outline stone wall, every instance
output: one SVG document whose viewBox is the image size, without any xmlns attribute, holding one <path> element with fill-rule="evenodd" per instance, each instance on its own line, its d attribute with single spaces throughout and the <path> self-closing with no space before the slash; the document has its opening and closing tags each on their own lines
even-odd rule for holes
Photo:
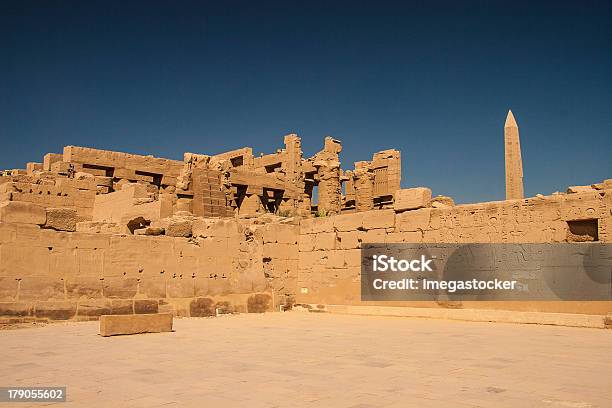
<svg viewBox="0 0 612 408">
<path fill-rule="evenodd" d="M 596 239 L 602 242 L 612 242 L 612 189 L 598 190 L 592 189 L 581 193 L 541 196 L 527 199 L 419 209 L 397 213 L 393 210 L 382 210 L 302 220 L 300 227 L 297 303 L 336 304 L 377 304 L 360 301 L 360 248 L 363 243 L 539 243 L 589 240 L 592 238 L 570 228 L 576 223 L 586 222 L 590 225 L 596 225 Z M 611 302 L 456 302 L 440 304 L 433 302 L 385 302 L 378 305 L 396 306 L 401 305 L 421 307 L 461 307 L 604 314 L 612 310 Z"/>
<path fill-rule="evenodd" d="M 245 222 L 200 219 L 194 221 L 192 238 L 65 232 L 43 229 L 36 225 L 0 222 L 0 316 L 63 319 L 91 319 L 103 314 L 144 313 L 170 311 L 179 316 L 204 316 L 214 314 L 217 307 L 223 311 L 260 312 L 272 310 L 287 301 L 287 284 L 296 280 L 298 225 L 261 225 Z"/>
<path fill-rule="evenodd" d="M 80 218 L 85 219 L 91 218 L 95 198 L 100 184 L 104 184 L 107 178 L 103 177 L 73 178 L 61 177 L 51 174 L 38 174 L 34 175 L 20 175 L 0 177 L 0 203 L 9 201 L 32 203 L 48 208 L 68 208 L 76 210 Z"/>
<path fill-rule="evenodd" d="M 202 316 L 214 314 L 216 310 L 251 312 L 278 310 L 279 305 L 292 303 L 327 304 L 376 304 L 360 302 L 360 248 L 363 243 L 522 243 L 568 242 L 590 240 L 612 243 L 612 190 L 609 183 L 602 189 L 577 189 L 577 193 L 535 197 L 528 199 L 454 206 L 448 205 L 407 210 L 386 209 L 307 219 L 266 216 L 249 219 L 189 218 L 165 219 L 169 222 L 187 223 L 188 227 L 184 236 L 171 234 L 171 224 L 166 225 L 166 234 L 149 236 L 147 227 L 130 233 L 100 228 L 101 233 L 79 232 L 80 222 L 74 233 L 49 229 L 49 210 L 35 206 L 22 209 L 15 203 L 5 204 L 0 213 L 0 316 L 21 318 L 88 319 L 109 313 L 172 312 L 179 316 Z M 605 314 L 612 310 L 610 302 L 386 302 L 379 305 L 398 306 L 473 308 Z M 419 194 L 401 209 L 425 206 L 430 194 Z M 164 229 L 151 228 L 157 234 Z"/>
</svg>

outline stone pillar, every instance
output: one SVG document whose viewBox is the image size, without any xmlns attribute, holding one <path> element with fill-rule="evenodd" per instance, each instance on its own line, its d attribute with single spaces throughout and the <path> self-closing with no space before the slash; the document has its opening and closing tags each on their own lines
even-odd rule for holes
<svg viewBox="0 0 612 408">
<path fill-rule="evenodd" d="M 341 142 L 328 136 L 325 139 L 324 149 L 315 156 L 314 165 L 317 169 L 319 181 L 318 188 L 318 210 L 328 214 L 339 214 L 341 210 L 341 200 L 342 194 L 340 176 L 340 163 L 338 154 L 342 149 Z"/>
<path fill-rule="evenodd" d="M 505 158 L 506 193 L 507 200 L 524 198 L 522 161 L 518 126 L 514 117 L 511 111 L 509 111 L 504 126 Z"/>
<path fill-rule="evenodd" d="M 284 213 L 288 211 L 293 215 L 300 212 L 301 204 L 303 201 L 305 184 L 302 168 L 302 159 L 301 140 L 299 136 L 295 134 L 289 134 L 284 137 L 285 148 L 282 163 L 282 170 L 285 174 L 285 190 L 283 198 L 282 209 Z M 308 209 L 307 214 L 311 211 Z"/>
<path fill-rule="evenodd" d="M 318 188 L 319 197 L 318 198 L 318 209 L 328 215 L 340 213 L 341 205 L 341 189 L 339 167 L 326 167 L 328 166 L 319 168 L 320 178 Z"/>
<path fill-rule="evenodd" d="M 357 211 L 365 211 L 372 210 L 374 207 L 373 195 L 374 183 L 374 174 L 367 168 L 356 168 L 354 173 L 355 206 Z"/>
</svg>

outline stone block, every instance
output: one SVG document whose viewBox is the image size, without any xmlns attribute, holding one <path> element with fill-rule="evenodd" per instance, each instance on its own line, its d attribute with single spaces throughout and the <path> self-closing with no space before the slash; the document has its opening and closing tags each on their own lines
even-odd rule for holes
<svg viewBox="0 0 612 408">
<path fill-rule="evenodd" d="M 19 290 L 19 300 L 50 300 L 54 299 L 61 300 L 65 299 L 65 292 L 63 279 L 57 278 L 51 278 L 45 275 L 43 276 L 32 276 L 21 279 Z"/>
<path fill-rule="evenodd" d="M 146 297 L 151 298 L 166 298 L 166 280 L 162 275 L 158 274 L 158 276 L 149 276 L 144 279 L 140 282 L 140 293 L 143 293 Z"/>
<path fill-rule="evenodd" d="M 188 219 L 176 219 L 170 218 L 168 225 L 165 230 L 165 235 L 173 237 L 190 237 L 192 234 L 192 221 Z"/>
<path fill-rule="evenodd" d="M 297 259 L 298 253 L 298 248 L 296 245 L 288 244 L 274 244 L 270 243 L 263 246 L 263 257 L 273 258 L 292 259 Z"/>
<path fill-rule="evenodd" d="M 300 251 L 304 252 L 309 251 L 313 251 L 315 246 L 315 242 L 317 235 L 313 234 L 301 234 L 299 237 L 298 247 Z"/>
<path fill-rule="evenodd" d="M 44 225 L 46 221 L 46 213 L 45 208 L 39 205 L 27 202 L 10 201 L 0 204 L 0 222 L 13 223 L 19 223 Z"/>
<path fill-rule="evenodd" d="M 72 318 L 76 315 L 77 305 L 75 302 L 59 301 L 46 301 L 44 302 L 37 302 L 34 307 L 34 316 L 40 318 L 47 318 L 51 320 L 67 320 Z"/>
<path fill-rule="evenodd" d="M 182 277 L 169 277 L 166 282 L 166 289 L 167 297 L 172 298 L 190 298 L 194 296 L 194 280 L 189 273 L 189 276 L 181 278 Z M 187 273 L 190 271 L 184 271 Z"/>
<path fill-rule="evenodd" d="M 138 229 L 134 230 L 134 235 L 157 236 L 164 235 L 165 231 L 165 229 L 160 227 L 145 227 L 147 228 Z"/>
<path fill-rule="evenodd" d="M 386 239 L 386 231 L 383 229 L 372 229 L 374 230 L 369 230 L 362 235 L 362 242 L 365 243 L 384 243 Z"/>
<path fill-rule="evenodd" d="M 254 294 L 248 298 L 247 303 L 247 313 L 263 313 L 267 311 L 272 311 L 273 306 L 271 296 L 267 294 Z"/>
<path fill-rule="evenodd" d="M 79 261 L 76 254 L 78 250 L 70 248 L 61 248 L 53 247 L 53 249 L 50 253 L 49 268 L 49 276 L 56 277 L 74 277 L 78 275 L 79 269 Z"/>
<path fill-rule="evenodd" d="M 569 186 L 567 189 L 567 193 L 569 194 L 585 192 L 591 192 L 594 190 L 591 185 L 587 185 L 589 186 Z"/>
<path fill-rule="evenodd" d="M 5 316 L 20 317 L 31 316 L 33 309 L 31 304 L 20 302 L 0 302 L 0 316 Z"/>
<path fill-rule="evenodd" d="M 16 278 L 8 276 L 8 277 L 0 277 L 0 301 L 12 301 L 16 299 L 18 290 L 18 282 Z"/>
<path fill-rule="evenodd" d="M 426 230 L 430 228 L 430 219 L 432 210 L 428 209 L 420 209 L 418 210 L 410 211 L 402 213 L 397 215 L 397 224 L 399 231 L 404 232 L 411 232 L 422 231 Z"/>
<path fill-rule="evenodd" d="M 440 208 L 451 207 L 455 205 L 454 201 L 451 197 L 439 195 L 431 199 L 427 207 L 438 208 Z"/>
<path fill-rule="evenodd" d="M 119 315 L 132 314 L 134 313 L 133 301 L 130 299 L 111 299 L 111 314 Z"/>
<path fill-rule="evenodd" d="M 337 238 L 336 233 L 332 232 L 322 233 L 316 234 L 315 245 L 314 249 L 318 251 L 323 250 L 332 250 L 336 248 L 336 244 Z"/>
<path fill-rule="evenodd" d="M 350 231 L 355 231 L 363 227 L 363 212 L 357 212 L 359 213 L 345 214 L 339 215 L 334 217 L 334 226 L 337 231 L 347 232 Z"/>
<path fill-rule="evenodd" d="M 300 220 L 300 233 L 303 234 L 309 234 L 313 233 L 313 218 L 306 218 Z"/>
<path fill-rule="evenodd" d="M 227 301 L 220 301 L 215 304 L 215 310 L 218 310 L 220 314 L 230 314 L 235 312 L 236 308 L 231 302 Z"/>
<path fill-rule="evenodd" d="M 356 250 L 349 250 L 341 251 L 343 254 L 346 265 L 350 268 L 354 268 L 361 267 L 361 250 L 360 250 L 354 249 Z"/>
<path fill-rule="evenodd" d="M 360 248 L 361 242 L 361 237 L 364 232 L 358 231 L 351 232 L 339 232 L 338 235 L 337 249 L 356 249 Z"/>
<path fill-rule="evenodd" d="M 363 212 L 363 228 L 368 229 L 366 230 L 374 229 L 393 228 L 395 224 L 395 214 L 394 210 L 375 210 Z"/>
<path fill-rule="evenodd" d="M 215 316 L 216 314 L 215 307 L 215 303 L 212 299 L 208 298 L 194 298 L 190 303 L 190 317 L 198 317 Z"/>
<path fill-rule="evenodd" d="M 0 244 L 4 244 L 13 242 L 16 238 L 16 229 L 14 225 L 4 224 L 6 223 L 0 223 Z"/>
<path fill-rule="evenodd" d="M 78 267 L 78 272 L 80 276 L 86 276 L 98 278 L 102 278 L 104 275 L 103 269 L 104 265 L 104 251 L 102 250 L 83 248 L 75 248 Z"/>
<path fill-rule="evenodd" d="M 76 276 L 65 279 L 66 293 L 68 298 L 81 299 L 94 299 L 101 298 L 103 294 L 103 282 L 100 278 L 93 276 Z"/>
<path fill-rule="evenodd" d="M 204 277 L 196 277 L 194 280 L 194 292 L 196 297 L 200 297 L 205 296 L 209 294 L 209 280 L 211 279 L 208 276 Z"/>
<path fill-rule="evenodd" d="M 278 239 L 277 232 L 278 234 L 278 229 L 273 227 L 275 226 L 267 226 L 269 227 L 263 229 L 262 236 L 263 242 L 264 244 L 269 243 L 276 243 Z"/>
<path fill-rule="evenodd" d="M 78 217 L 76 209 L 64 208 L 46 208 L 46 223 L 44 224 L 44 228 L 48 228 L 60 231 L 65 231 L 72 232 L 76 231 L 76 225 Z"/>
<path fill-rule="evenodd" d="M 215 278 L 209 279 L 208 286 L 208 294 L 212 296 L 220 295 L 224 295 L 228 294 L 232 292 L 231 284 L 229 279 L 221 278 Z M 245 278 L 240 280 L 244 280 L 245 284 L 248 283 Z M 252 284 L 250 287 L 252 288 Z"/>
<path fill-rule="evenodd" d="M 52 229 L 39 229 L 40 246 L 52 247 L 54 249 L 63 249 L 69 247 L 69 242 L 70 234 L 67 232 L 51 230 Z"/>
<path fill-rule="evenodd" d="M 283 244 L 290 244 L 295 245 L 298 241 L 298 236 L 299 228 L 295 226 L 277 226 L 277 242 Z"/>
<path fill-rule="evenodd" d="M 432 198 L 432 193 L 430 189 L 425 187 L 416 187 L 418 188 L 401 189 L 396 191 L 394 195 L 394 210 L 397 212 L 422 208 L 426 207 Z"/>
<path fill-rule="evenodd" d="M 76 248 L 99 249 L 104 249 L 109 248 L 110 244 L 110 239 L 109 235 L 104 234 L 84 233 L 77 232 L 77 233 L 70 234 L 70 245 Z"/>
<path fill-rule="evenodd" d="M 85 221 L 83 222 L 78 222 L 76 225 L 76 231 L 86 233 L 111 234 L 118 234 L 127 233 L 128 231 L 127 227 L 120 223 L 93 222 L 89 221 Z"/>
<path fill-rule="evenodd" d="M 134 301 L 134 314 L 151 314 L 158 313 L 159 304 L 157 300 L 147 299 L 138 299 Z"/>
<path fill-rule="evenodd" d="M 28 162 L 26 165 L 26 168 L 27 174 L 31 175 L 32 174 L 36 171 L 42 171 L 43 169 L 43 163 L 32 162 Z"/>
<path fill-rule="evenodd" d="M 104 315 L 100 316 L 100 335 L 105 337 L 117 335 L 125 335 L 145 333 L 150 333 L 171 332 L 173 324 L 173 315 L 168 313 L 161 314 L 146 314 L 124 315 Z"/>
<path fill-rule="evenodd" d="M 77 310 L 77 315 L 80 316 L 95 317 L 103 315 L 107 315 L 112 313 L 112 309 L 111 302 L 107 300 L 86 300 L 79 303 Z"/>
<path fill-rule="evenodd" d="M 52 153 L 48 153 L 44 155 L 43 162 L 43 170 L 46 171 L 51 171 L 52 169 L 52 165 L 63 160 L 63 155 L 61 154 Z"/>
<path fill-rule="evenodd" d="M 195 237 L 201 237 L 205 238 L 207 237 L 211 237 L 215 235 L 215 231 L 214 226 L 215 221 L 208 219 L 198 218 L 193 221 L 192 226 L 192 235 Z"/>
<path fill-rule="evenodd" d="M 334 217 L 320 217 L 312 219 L 312 233 L 333 232 L 334 230 Z"/>
<path fill-rule="evenodd" d="M 114 277 L 104 278 L 103 285 L 103 291 L 104 297 L 111 298 L 116 298 L 125 299 L 132 298 L 137 294 L 138 281 L 136 278 Z"/>
<path fill-rule="evenodd" d="M 327 268 L 331 268 L 335 269 L 344 268 L 347 266 L 344 255 L 343 251 L 329 251 L 326 255 L 327 259 L 325 259 L 324 263 Z"/>
</svg>

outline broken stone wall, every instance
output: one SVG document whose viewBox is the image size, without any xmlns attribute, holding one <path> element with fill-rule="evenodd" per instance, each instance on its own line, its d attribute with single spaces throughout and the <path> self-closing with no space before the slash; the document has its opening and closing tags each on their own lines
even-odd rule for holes
<svg viewBox="0 0 612 408">
<path fill-rule="evenodd" d="M 106 180 L 87 175 L 69 178 L 65 176 L 49 173 L 40 173 L 31 175 L 14 175 L 2 177 L 0 181 L 0 203 L 9 201 L 31 203 L 47 208 L 66 208 L 75 210 L 82 220 L 91 219 L 94 202 L 99 186 L 105 184 Z"/>
<path fill-rule="evenodd" d="M 81 319 L 93 319 L 102 314 L 116 314 L 172 312 L 179 316 L 213 316 L 218 308 L 222 312 L 260 312 L 272 310 L 291 298 L 292 292 L 285 282 L 297 280 L 297 225 L 265 226 L 228 220 L 198 219 L 193 223 L 193 235 L 189 238 L 93 233 L 63 232 L 41 228 L 33 224 L 0 222 L 0 316 L 18 318 Z"/>
<path fill-rule="evenodd" d="M 157 194 L 175 195 L 172 199 L 173 213 L 185 211 L 204 217 L 230 217 L 237 214 L 243 217 L 252 217 L 267 213 L 289 216 L 333 215 L 346 211 L 364 211 L 376 208 L 388 208 L 394 189 L 399 188 L 400 172 L 399 151 L 385 150 L 374 154 L 371 161 L 362 162 L 363 168 L 344 174 L 340 165 L 341 142 L 329 136 L 325 138 L 323 149 L 310 158 L 304 159 L 299 135 L 289 134 L 284 137 L 284 148 L 270 154 L 254 157 L 252 148 L 247 147 L 211 156 L 185 152 L 183 161 L 77 146 L 65 146 L 62 153 L 47 153 L 41 162 L 30 162 L 22 169 L 3 171 L 0 180 L 0 201 L 25 201 L 52 208 L 67 208 L 76 209 L 81 221 L 91 221 L 95 196 L 121 191 L 124 185 L 141 184 L 155 188 Z M 316 185 L 318 197 L 311 197 Z M 344 197 L 342 183 L 346 183 Z"/>
<path fill-rule="evenodd" d="M 393 203 L 393 197 L 396 190 L 400 189 L 401 175 L 401 155 L 398 150 L 390 149 L 375 153 L 370 161 L 360 161 L 355 163 L 355 169 L 351 171 L 347 171 L 343 179 L 345 182 L 345 194 L 343 206 L 343 211 L 367 211 L 376 208 L 390 208 Z"/>
</svg>

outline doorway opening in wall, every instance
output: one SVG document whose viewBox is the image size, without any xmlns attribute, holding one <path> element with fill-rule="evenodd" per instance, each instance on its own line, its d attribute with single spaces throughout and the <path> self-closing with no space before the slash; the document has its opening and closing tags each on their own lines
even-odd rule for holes
<svg viewBox="0 0 612 408">
<path fill-rule="evenodd" d="M 585 219 L 583 220 L 575 220 L 567 221 L 568 228 L 567 235 L 567 242 L 585 242 L 598 241 L 598 219 Z"/>
</svg>

